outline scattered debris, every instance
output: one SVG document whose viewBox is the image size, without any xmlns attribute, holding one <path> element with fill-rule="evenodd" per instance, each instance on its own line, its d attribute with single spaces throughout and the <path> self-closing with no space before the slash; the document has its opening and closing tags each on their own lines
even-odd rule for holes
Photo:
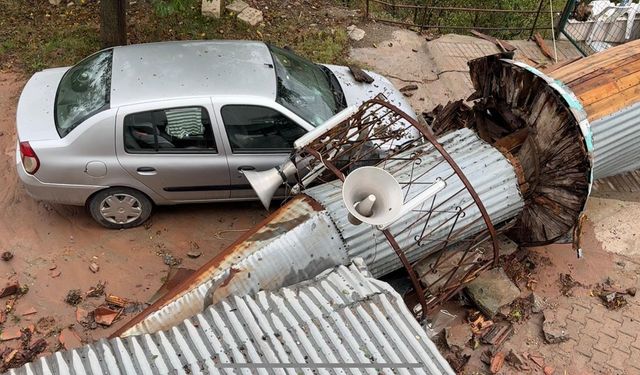
<svg viewBox="0 0 640 375">
<path fill-rule="evenodd" d="M 100 268 L 98 264 L 95 262 L 91 262 L 89 265 L 89 270 L 90 268 L 91 272 L 96 273 L 98 272 Z"/>
<path fill-rule="evenodd" d="M 242 12 L 244 10 L 249 7 L 249 4 L 241 0 L 235 0 L 230 4 L 225 7 L 225 9 L 229 12 L 233 14 L 238 14 Z"/>
<path fill-rule="evenodd" d="M 7 262 L 11 260 L 14 256 L 13 253 L 9 251 L 6 251 L 1 254 L 2 260 L 3 260 Z"/>
<path fill-rule="evenodd" d="M 530 367 L 527 364 L 525 358 L 513 350 L 513 349 L 509 351 L 509 352 L 506 356 L 505 360 L 513 367 L 518 370 L 523 371 L 529 371 Z"/>
<path fill-rule="evenodd" d="M 502 368 L 504 364 L 505 360 L 505 356 L 504 352 L 499 352 L 493 356 L 491 360 L 490 367 L 490 372 L 493 374 L 497 374 Z"/>
<path fill-rule="evenodd" d="M 592 294 L 598 296 L 604 305 L 611 310 L 616 310 L 629 304 L 625 297 L 626 296 L 635 297 L 638 288 L 632 287 L 626 289 L 618 288 L 610 278 L 607 278 L 604 283 L 598 284 L 595 287 L 592 291 Z"/>
<path fill-rule="evenodd" d="M 48 317 L 43 317 L 38 320 L 35 326 L 36 330 L 36 331 L 45 336 L 48 336 L 55 331 L 56 331 L 56 319 L 50 316 L 46 316 Z"/>
<path fill-rule="evenodd" d="M 494 322 L 491 320 L 486 319 L 484 315 L 478 311 L 470 316 L 470 321 L 472 333 L 477 336 L 482 336 L 487 332 L 489 328 L 493 326 Z"/>
<path fill-rule="evenodd" d="M 528 356 L 530 360 L 536 364 L 539 368 L 543 368 L 545 363 L 544 358 L 542 355 L 535 353 L 537 354 L 529 354 Z"/>
<path fill-rule="evenodd" d="M 0 339 L 1 341 L 5 341 L 17 339 L 21 337 L 22 335 L 21 328 L 17 326 L 12 327 L 4 328 L 0 334 Z"/>
<path fill-rule="evenodd" d="M 544 301 L 541 297 L 534 293 L 530 294 L 531 308 L 532 313 L 540 313 L 545 309 L 546 305 Z"/>
<path fill-rule="evenodd" d="M 73 306 L 75 306 L 79 304 L 83 299 L 81 291 L 78 289 L 71 289 L 73 290 L 69 290 L 65 298 L 65 302 Z"/>
<path fill-rule="evenodd" d="M 572 289 L 578 286 L 582 286 L 582 284 L 574 280 L 572 276 L 569 274 L 562 273 L 559 277 L 560 287 L 560 291 L 562 295 L 567 296 L 572 296 L 573 294 Z"/>
<path fill-rule="evenodd" d="M 0 298 L 1 298 L 13 295 L 18 293 L 20 289 L 20 286 L 18 282 L 9 282 L 5 287 L 0 290 Z"/>
<path fill-rule="evenodd" d="M 22 316 L 26 316 L 36 314 L 37 312 L 37 310 L 33 307 L 29 307 L 21 313 Z"/>
<path fill-rule="evenodd" d="M 199 257 L 203 254 L 202 253 L 201 251 L 192 251 L 194 250 L 187 252 L 187 256 L 190 258 L 194 258 L 194 259 Z"/>
<path fill-rule="evenodd" d="M 96 298 L 101 296 L 104 295 L 105 291 L 106 282 L 101 282 L 99 281 L 96 285 L 95 287 L 91 287 L 86 293 L 86 297 Z"/>
<path fill-rule="evenodd" d="M 170 254 L 165 254 L 163 257 L 164 264 L 169 266 L 172 267 L 176 266 L 182 263 L 182 259 L 180 258 L 178 258 Z"/>
<path fill-rule="evenodd" d="M 566 322 L 561 322 L 556 319 L 556 313 L 550 310 L 546 310 L 542 313 L 544 314 L 544 319 L 542 328 L 545 341 L 550 344 L 555 344 L 563 342 L 569 340 L 569 336 L 566 330 Z"/>
<path fill-rule="evenodd" d="M 496 323 L 482 336 L 481 341 L 486 344 L 491 345 L 496 348 L 501 347 L 504 342 L 514 333 L 513 325 L 508 322 L 500 322 Z"/>
<path fill-rule="evenodd" d="M 66 350 L 71 350 L 82 346 L 82 342 L 80 338 L 76 332 L 70 328 L 64 328 L 60 333 L 59 338 L 58 336 L 59 341 Z"/>
<path fill-rule="evenodd" d="M 108 294 L 105 298 L 106 303 L 110 305 L 120 307 L 118 308 L 123 308 L 130 302 L 125 299 L 112 294 Z"/>
<path fill-rule="evenodd" d="M 417 90 L 418 88 L 419 87 L 415 84 L 409 84 L 405 86 L 404 86 L 398 90 L 401 92 L 403 92 Z"/>
<path fill-rule="evenodd" d="M 501 267 L 486 271 L 473 281 L 467 285 L 466 290 L 469 296 L 480 309 L 484 313 L 490 318 L 493 318 L 498 312 L 502 306 L 509 305 L 520 295 L 520 291 L 516 285 L 510 280 Z"/>
<path fill-rule="evenodd" d="M 347 32 L 349 39 L 353 40 L 354 41 L 359 41 L 363 39 L 366 33 L 365 31 L 359 28 L 355 25 L 351 25 L 347 27 Z"/>
<path fill-rule="evenodd" d="M 351 65 L 348 66 L 348 67 L 356 82 L 362 82 L 370 84 L 374 82 L 374 79 L 367 73 L 358 67 Z"/>
<path fill-rule="evenodd" d="M 469 353 L 464 353 L 461 351 L 453 351 L 455 352 L 448 353 L 445 358 L 452 368 L 456 373 L 461 373 L 463 369 L 466 365 L 471 357 Z"/>
<path fill-rule="evenodd" d="M 539 33 L 535 33 L 534 35 L 534 39 L 536 43 L 540 49 L 543 54 L 550 59 L 555 61 L 555 59 L 549 48 L 543 38 Z"/>
<path fill-rule="evenodd" d="M 472 338 L 472 332 L 470 328 L 467 324 L 460 324 L 445 328 L 445 339 L 447 346 L 451 349 L 455 349 L 462 350 Z"/>
<path fill-rule="evenodd" d="M 477 37 L 491 42 L 498 46 L 503 52 L 511 52 L 516 50 L 517 48 L 511 44 L 506 41 L 498 39 L 488 35 L 475 30 L 470 30 L 471 34 Z"/>
<path fill-rule="evenodd" d="M 124 308 L 123 313 L 124 314 L 136 314 L 141 312 L 148 307 L 148 304 L 139 302 L 131 302 Z"/>
<path fill-rule="evenodd" d="M 237 19 L 246 23 L 252 26 L 256 26 L 263 22 L 264 18 L 263 16 L 263 12 L 257 9 L 250 7 L 248 7 L 237 15 Z"/>
<path fill-rule="evenodd" d="M 120 314 L 122 310 L 114 310 L 108 307 L 104 306 L 100 306 L 93 311 L 93 316 L 96 323 L 106 326 L 110 326 Z"/>
</svg>

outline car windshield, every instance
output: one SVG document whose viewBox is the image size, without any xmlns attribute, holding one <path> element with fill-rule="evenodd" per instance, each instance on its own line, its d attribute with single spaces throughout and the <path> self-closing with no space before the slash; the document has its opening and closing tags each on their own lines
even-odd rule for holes
<svg viewBox="0 0 640 375">
<path fill-rule="evenodd" d="M 108 108 L 110 99 L 109 94 L 110 90 L 112 63 L 112 50 L 104 50 L 87 58 L 68 70 L 60 81 L 56 96 L 55 111 L 56 127 L 60 136 L 64 137 L 87 118 L 99 112 Z"/>
<path fill-rule="evenodd" d="M 277 102 L 293 112 L 314 126 L 318 126 L 340 111 L 340 105 L 336 100 L 329 76 L 320 66 L 300 57 L 289 51 L 269 45 L 274 60 L 277 83 Z"/>
</svg>

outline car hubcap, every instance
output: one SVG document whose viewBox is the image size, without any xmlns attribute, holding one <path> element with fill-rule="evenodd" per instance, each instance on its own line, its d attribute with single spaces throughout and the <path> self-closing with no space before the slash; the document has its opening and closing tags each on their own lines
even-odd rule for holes
<svg viewBox="0 0 640 375">
<path fill-rule="evenodd" d="M 128 194 L 115 194 L 107 197 L 101 202 L 100 208 L 100 212 L 103 218 L 111 223 L 120 224 L 128 224 L 138 219 L 142 213 L 141 203 L 134 197 Z"/>
</svg>

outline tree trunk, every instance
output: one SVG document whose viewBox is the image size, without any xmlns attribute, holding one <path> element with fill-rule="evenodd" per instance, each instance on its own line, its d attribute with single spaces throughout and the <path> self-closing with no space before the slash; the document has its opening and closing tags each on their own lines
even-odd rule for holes
<svg viewBox="0 0 640 375">
<path fill-rule="evenodd" d="M 124 45 L 127 43 L 126 24 L 126 0 L 102 0 L 100 13 L 101 23 L 101 33 L 102 47 L 105 48 L 120 45 Z"/>
</svg>

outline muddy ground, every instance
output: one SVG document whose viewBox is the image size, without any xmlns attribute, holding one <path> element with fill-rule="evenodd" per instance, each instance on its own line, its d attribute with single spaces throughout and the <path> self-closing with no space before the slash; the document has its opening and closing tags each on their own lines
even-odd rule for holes
<svg viewBox="0 0 640 375">
<path fill-rule="evenodd" d="M 14 311 L 8 314 L 3 330 L 16 326 L 24 327 L 44 317 L 53 317 L 58 330 L 73 324 L 81 338 L 86 341 L 106 337 L 129 318 L 125 315 L 109 328 L 85 329 L 76 322 L 76 308 L 64 302 L 67 292 L 72 289 L 87 290 L 101 281 L 106 281 L 106 292 L 134 301 L 145 302 L 163 284 L 170 267 L 164 263 L 164 255 L 168 254 L 182 260 L 180 267 L 195 269 L 222 250 L 243 232 L 262 219 L 267 214 L 262 207 L 254 203 L 208 204 L 158 208 L 147 226 L 126 230 L 106 230 L 95 223 L 82 207 L 61 206 L 35 201 L 29 197 L 19 183 L 15 170 L 15 112 L 19 94 L 26 80 L 22 75 L 11 73 L 0 73 L 0 148 L 2 155 L 0 162 L 0 252 L 9 251 L 15 256 L 8 262 L 0 261 L 0 285 L 8 280 L 17 280 L 21 285 L 29 288 L 28 292 L 16 301 Z M 57 344 L 56 334 L 49 336 L 49 351 L 54 350 Z M 203 253 L 200 257 L 193 259 L 185 255 L 192 250 Z M 99 271 L 94 273 L 88 268 L 92 260 L 99 265 Z M 21 315 L 32 306 L 37 312 L 31 315 Z M 0 344 L 1 349 L 15 344 L 10 341 Z M 104 298 L 95 298 L 89 302 L 100 303 Z"/>
</svg>

